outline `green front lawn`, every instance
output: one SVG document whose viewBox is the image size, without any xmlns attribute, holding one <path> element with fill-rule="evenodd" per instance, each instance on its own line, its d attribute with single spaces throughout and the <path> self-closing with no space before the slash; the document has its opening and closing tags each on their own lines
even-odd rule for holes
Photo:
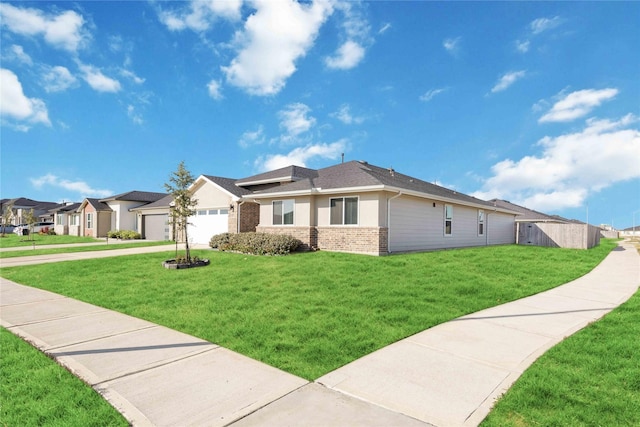
<svg viewBox="0 0 640 427">
<path fill-rule="evenodd" d="M 498 402 L 496 406 L 483 423 L 482 427 L 555 426 L 640 426 L 640 293 L 636 293 L 631 299 L 599 321 L 571 336 L 547 352 L 528 369 Z"/>
<path fill-rule="evenodd" d="M 379 257 L 323 252 L 297 254 L 281 257 L 260 257 L 210 251 L 194 251 L 194 255 L 211 258 L 212 263 L 209 267 L 184 270 L 165 270 L 161 265 L 162 260 L 173 257 L 173 252 L 0 269 L 0 274 L 11 280 L 55 292 L 151 321 L 205 339 L 305 378 L 313 379 L 384 346 L 435 325 L 460 316 L 549 289 L 574 279 L 588 272 L 600 262 L 617 243 L 604 239 L 599 247 L 589 250 L 578 250 L 514 246 L 487 247 Z"/>
<path fill-rule="evenodd" d="M 27 256 L 44 255 L 66 253 L 97 251 L 124 249 L 136 247 L 156 246 L 167 245 L 175 245 L 175 243 L 170 241 L 143 241 L 145 240 L 134 243 L 117 243 L 87 246 L 77 246 L 62 248 L 49 248 L 49 249 L 38 247 L 34 249 L 16 250 L 0 252 L 0 259 L 20 257 Z"/>
<path fill-rule="evenodd" d="M 8 248 L 26 246 L 41 245 L 61 244 L 80 243 L 89 243 L 100 242 L 100 240 L 89 237 L 85 237 L 64 235 L 45 235 L 35 234 L 27 236 L 19 236 L 13 233 L 6 233 L 4 237 L 0 237 L 0 248 Z"/>
<path fill-rule="evenodd" d="M 96 392 L 45 355 L 3 328 L 0 328 L 0 344 L 1 352 L 0 375 L 0 426 L 34 426 L 128 426 L 126 420 Z"/>
</svg>

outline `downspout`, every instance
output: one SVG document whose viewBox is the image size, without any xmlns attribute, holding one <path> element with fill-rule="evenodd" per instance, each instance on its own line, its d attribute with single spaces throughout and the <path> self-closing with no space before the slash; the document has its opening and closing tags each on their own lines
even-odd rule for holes
<svg viewBox="0 0 640 427">
<path fill-rule="evenodd" d="M 240 232 L 240 214 L 242 203 L 243 205 L 246 201 L 247 200 L 243 200 L 237 205 L 236 220 L 236 233 L 239 234 Z"/>
<path fill-rule="evenodd" d="M 404 193 L 400 192 L 397 192 L 399 193 L 395 195 L 387 200 L 387 231 L 388 229 L 387 236 L 387 253 L 389 254 L 391 253 L 390 249 L 391 235 L 391 201 L 399 197 Z"/>
</svg>

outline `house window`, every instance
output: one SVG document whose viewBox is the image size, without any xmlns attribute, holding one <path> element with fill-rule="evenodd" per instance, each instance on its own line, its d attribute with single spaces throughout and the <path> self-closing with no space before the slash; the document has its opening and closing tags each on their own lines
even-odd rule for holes
<svg viewBox="0 0 640 427">
<path fill-rule="evenodd" d="M 76 214 L 70 216 L 70 225 L 73 226 L 77 226 L 78 224 L 78 215 Z"/>
<path fill-rule="evenodd" d="M 273 225 L 293 225 L 294 221 L 294 200 L 285 200 L 281 201 L 273 201 Z"/>
<path fill-rule="evenodd" d="M 59 225 L 64 225 L 64 214 L 57 214 L 56 217 L 56 224 Z"/>
<path fill-rule="evenodd" d="M 228 209 L 220 209 L 219 211 L 220 215 L 228 215 Z"/>
<path fill-rule="evenodd" d="M 91 213 L 87 213 L 87 228 L 93 228 L 93 214 Z"/>
<path fill-rule="evenodd" d="M 330 225 L 358 225 L 358 197 L 344 197 L 342 198 L 332 198 L 330 201 Z"/>
<path fill-rule="evenodd" d="M 205 210 L 198 210 L 197 213 L 198 216 L 206 215 L 207 213 L 207 211 Z"/>
<path fill-rule="evenodd" d="M 485 214 L 484 210 L 478 210 L 478 233 L 479 237 L 484 235 L 485 225 Z"/>
<path fill-rule="evenodd" d="M 453 206 L 451 205 L 445 205 L 444 207 L 445 213 L 444 218 L 445 216 L 444 227 L 444 232 L 445 236 L 449 236 L 452 235 L 452 230 L 453 210 Z"/>
<path fill-rule="evenodd" d="M 216 209 L 211 209 L 213 210 L 209 210 L 208 213 L 210 215 L 216 215 L 218 214 L 218 210 Z"/>
</svg>

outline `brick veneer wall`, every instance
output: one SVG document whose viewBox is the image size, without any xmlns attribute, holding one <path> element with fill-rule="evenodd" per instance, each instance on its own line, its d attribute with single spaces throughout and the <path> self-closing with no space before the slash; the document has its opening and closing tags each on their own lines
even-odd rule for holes
<svg viewBox="0 0 640 427">
<path fill-rule="evenodd" d="M 238 213 L 240 210 L 240 228 L 239 232 L 255 232 L 258 224 L 259 224 L 260 208 L 259 204 L 250 202 L 246 202 L 241 205 L 237 203 L 234 204 L 234 211 L 229 211 L 228 218 L 228 229 L 230 233 L 236 233 L 238 225 Z"/>
<path fill-rule="evenodd" d="M 365 254 L 384 255 L 388 254 L 388 229 L 385 227 L 342 227 L 317 227 L 317 247 L 321 250 L 361 253 Z"/>
</svg>

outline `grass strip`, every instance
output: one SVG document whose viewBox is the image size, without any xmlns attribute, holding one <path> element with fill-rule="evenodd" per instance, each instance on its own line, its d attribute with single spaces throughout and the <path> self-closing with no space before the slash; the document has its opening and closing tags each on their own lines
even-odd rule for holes
<svg viewBox="0 0 640 427">
<path fill-rule="evenodd" d="M 548 351 L 526 371 L 497 403 L 493 410 L 481 425 L 485 427 L 528 426 L 640 426 L 640 293 L 636 293 L 632 298 L 597 322 L 569 337 Z"/>
<path fill-rule="evenodd" d="M 193 254 L 212 259 L 209 267 L 183 270 L 162 269 L 161 262 L 173 256 L 172 252 L 5 268 L 0 269 L 0 275 L 16 282 L 48 290 L 154 322 L 207 340 L 310 380 L 405 337 L 457 317 L 553 288 L 583 275 L 595 267 L 617 243 L 604 239 L 599 247 L 588 250 L 578 250 L 508 245 L 378 257 L 328 252 L 304 253 L 281 257 L 264 257 L 199 250 Z"/>
<path fill-rule="evenodd" d="M 45 248 L 5 251 L 7 252 L 0 252 L 0 259 L 30 256 L 55 254 L 66 253 L 89 252 L 90 251 L 102 251 L 140 247 L 168 245 L 174 245 L 174 242 L 166 241 L 143 241 L 145 242 L 133 243 L 125 243 L 109 244 L 90 246 L 79 246 L 63 248 Z"/>
<path fill-rule="evenodd" d="M 0 346 L 2 350 L 2 357 L 0 367 L 0 425 L 7 426 L 39 427 L 94 426 L 128 426 L 127 422 L 118 411 L 107 403 L 98 393 L 48 357 L 4 328 L 0 328 Z"/>
<path fill-rule="evenodd" d="M 22 236 L 12 233 L 7 233 L 4 237 L 0 237 L 0 248 L 6 248 L 19 247 L 23 246 L 27 247 L 35 245 L 69 244 L 76 243 L 93 243 L 103 241 L 90 237 L 62 235 L 47 235 L 35 234 L 28 236 Z"/>
</svg>

